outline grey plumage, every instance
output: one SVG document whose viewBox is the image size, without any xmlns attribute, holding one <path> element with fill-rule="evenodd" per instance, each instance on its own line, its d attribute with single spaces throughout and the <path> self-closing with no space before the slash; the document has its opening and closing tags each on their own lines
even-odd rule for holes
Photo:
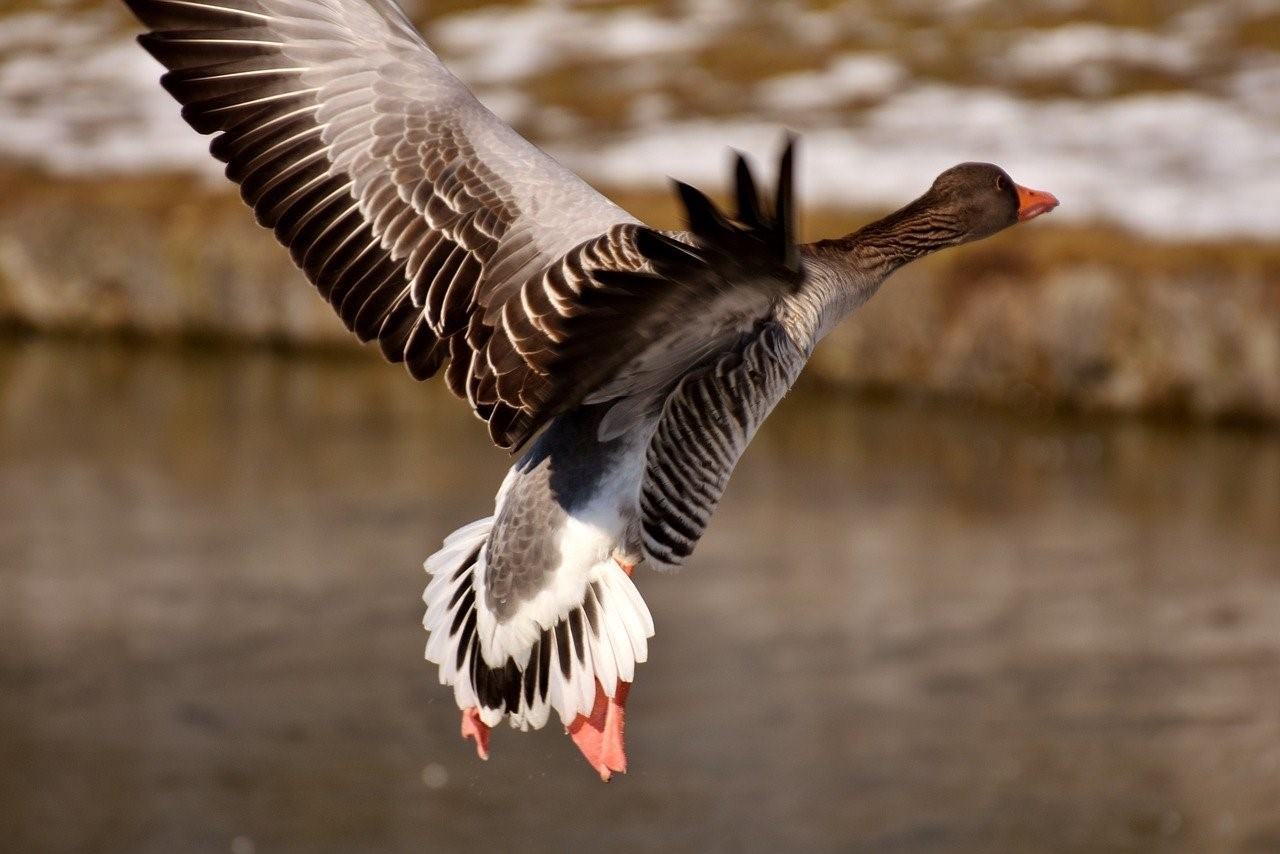
<svg viewBox="0 0 1280 854">
<path fill-rule="evenodd" d="M 667 400 L 647 453 L 640 500 L 644 554 L 662 567 L 678 567 L 688 558 L 705 531 L 739 459 L 762 422 L 792 386 L 809 354 L 776 320 L 768 322 L 712 364 L 685 377 Z"/>
<path fill-rule="evenodd" d="M 736 211 L 727 214 L 693 186 L 675 184 L 689 230 L 665 235 L 642 224 L 495 118 L 442 64 L 392 0 L 124 0 L 150 30 L 139 40 L 168 70 L 162 81 L 196 131 L 215 135 L 210 147 L 249 204 L 352 332 L 421 380 L 443 371 L 448 386 L 486 422 L 495 445 L 514 451 L 530 443 L 499 492 L 494 516 L 456 532 L 428 562 L 427 653 L 462 707 L 489 726 L 506 716 L 518 727 L 542 726 L 553 707 L 567 726 L 604 697 L 622 698 L 653 632 L 651 616 L 628 575 L 636 563 L 678 567 L 694 552 L 747 444 L 796 379 L 816 344 L 835 322 L 866 300 L 894 268 L 935 248 L 981 238 L 1021 218 L 1022 193 L 996 168 L 972 163 L 943 174 L 922 200 L 844 240 L 799 246 L 794 225 L 794 142 L 785 146 L 771 200 L 763 199 L 748 160 L 738 154 L 734 170 Z"/>
</svg>

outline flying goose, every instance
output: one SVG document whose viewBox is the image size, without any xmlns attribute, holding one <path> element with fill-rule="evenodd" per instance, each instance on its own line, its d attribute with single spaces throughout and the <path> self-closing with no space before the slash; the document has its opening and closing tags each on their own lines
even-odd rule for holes
<svg viewBox="0 0 1280 854">
<path fill-rule="evenodd" d="M 843 238 L 799 246 L 793 229 L 793 144 L 782 155 L 772 203 L 766 206 L 747 160 L 736 157 L 736 210 L 729 215 L 688 184 L 675 183 L 689 230 L 672 234 L 646 227 L 504 124 L 447 70 L 393 0 L 125 0 L 149 31 L 139 42 L 169 70 L 161 80 L 194 130 L 215 135 L 210 147 L 262 225 L 271 229 L 351 331 L 422 381 L 442 371 L 449 388 L 485 422 L 495 445 L 519 455 L 497 494 L 493 515 L 456 531 L 426 563 L 426 654 L 462 709 L 462 732 L 487 759 L 490 729 L 505 719 L 518 730 L 542 728 L 554 713 L 602 779 L 624 770 L 624 703 L 655 626 L 631 576 L 636 565 L 677 568 L 691 557 L 750 438 L 789 389 L 823 335 L 872 296 L 892 271 L 933 251 L 981 239 L 1056 208 L 1054 196 L 1018 186 L 997 166 L 969 162 L 942 173 L 924 195 L 890 216 Z"/>
</svg>

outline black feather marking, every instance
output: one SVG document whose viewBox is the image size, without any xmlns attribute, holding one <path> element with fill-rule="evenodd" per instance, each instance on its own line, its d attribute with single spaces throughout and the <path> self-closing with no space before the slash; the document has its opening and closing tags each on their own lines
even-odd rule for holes
<svg viewBox="0 0 1280 854">
<path fill-rule="evenodd" d="M 526 706 L 532 707 L 537 688 L 537 684 L 541 654 L 541 639 L 538 639 L 531 650 L 528 664 L 523 675 L 523 681 L 524 697 Z"/>
<path fill-rule="evenodd" d="M 377 250 L 376 243 L 365 247 L 364 251 L 351 260 L 339 276 L 329 297 L 330 302 L 335 306 L 341 319 L 349 328 L 354 322 L 354 317 L 375 286 L 387 278 L 387 266 L 389 259 Z"/>
<path fill-rule="evenodd" d="M 505 708 L 508 713 L 517 713 L 520 707 L 521 685 L 521 673 L 514 660 L 509 658 L 501 674 L 501 681 L 503 697 Z"/>
<path fill-rule="evenodd" d="M 285 227 L 284 220 L 279 225 L 277 233 L 286 244 L 291 247 L 291 256 L 297 266 L 302 267 L 306 251 L 337 222 L 348 217 L 353 205 L 349 193 L 349 186 L 341 183 L 340 179 L 332 179 L 324 185 L 326 194 L 305 215 L 301 216 L 283 232 L 279 230 Z"/>
<path fill-rule="evenodd" d="M 598 606 L 595 593 L 596 587 L 596 583 L 592 583 L 588 589 L 587 595 L 584 599 L 582 610 L 586 618 L 591 631 L 593 635 L 599 636 L 599 620 Z"/>
<path fill-rule="evenodd" d="M 580 663 L 585 663 L 586 649 L 583 634 L 583 620 L 581 611 L 576 608 L 569 613 L 569 625 L 577 654 Z"/>
<path fill-rule="evenodd" d="M 297 246 L 294 237 L 318 216 L 322 218 L 331 211 L 335 212 L 343 205 L 346 188 L 333 179 L 327 179 L 302 190 L 278 204 L 271 214 L 274 219 L 274 229 L 281 242 L 287 246 Z"/>
<path fill-rule="evenodd" d="M 475 566 L 476 558 L 480 558 L 480 549 L 476 549 L 475 553 L 463 563 L 448 581 L 452 584 L 461 581 L 463 576 L 470 575 Z M 458 584 L 458 588 L 449 599 L 449 611 L 453 611 L 457 606 L 458 600 L 462 599 L 462 594 L 471 589 L 471 584 Z"/>
<path fill-rule="evenodd" d="M 407 288 L 402 287 L 402 279 L 393 273 L 370 297 L 363 307 L 351 329 L 362 343 L 375 342 L 387 327 L 387 321 L 391 319 L 394 310 L 403 302 L 407 302 Z M 392 358 L 393 362 L 403 360 Z"/>
<path fill-rule="evenodd" d="M 563 676 L 566 680 L 570 677 L 571 669 L 571 651 L 569 647 L 569 634 L 566 626 L 562 623 L 556 627 L 554 634 L 556 641 L 559 664 Z"/>
<path fill-rule="evenodd" d="M 636 230 L 634 240 L 636 249 L 660 269 L 674 267 L 680 270 L 686 270 L 704 264 L 703 259 L 695 252 L 694 248 L 683 242 L 676 240 L 649 228 L 640 228 Z"/>
<path fill-rule="evenodd" d="M 473 253 L 468 253 L 453 276 L 444 297 L 440 312 L 439 319 L 442 335 L 449 335 L 464 331 L 469 322 L 469 316 L 474 304 L 474 292 L 483 272 L 483 267 Z"/>
<path fill-rule="evenodd" d="M 425 379 L 433 375 L 439 368 L 437 349 L 443 350 L 447 349 L 440 346 L 440 339 L 435 335 L 428 322 L 421 315 L 421 310 L 410 303 L 412 314 L 412 325 L 403 349 L 403 357 L 409 368 L 411 375 L 416 379 Z"/>
<path fill-rule="evenodd" d="M 520 422 L 521 410 L 512 405 L 504 403 L 498 403 L 489 419 L 489 426 L 491 438 L 495 445 L 504 449 L 512 449 L 515 440 L 513 436 L 514 429 Z"/>
<path fill-rule="evenodd" d="M 764 223 L 757 186 L 750 165 L 745 156 L 740 152 L 736 152 L 736 172 L 737 218 L 739 222 L 748 227 L 755 228 L 763 227 Z"/>
<path fill-rule="evenodd" d="M 451 625 L 450 636 L 456 635 L 459 631 L 462 625 L 463 621 L 469 613 L 474 613 L 474 602 L 475 600 L 474 589 L 471 585 L 464 585 L 464 596 L 460 599 L 457 612 Z"/>
<path fill-rule="evenodd" d="M 405 361 L 408 365 L 411 376 L 418 380 L 426 380 L 436 375 L 449 357 L 449 345 L 445 341 L 437 340 L 430 350 L 421 353 L 410 347 L 406 347 Z"/>
<path fill-rule="evenodd" d="M 440 266 L 429 286 L 425 303 L 426 315 L 438 329 L 441 325 L 442 309 L 447 291 L 454 278 L 458 273 L 469 253 L 459 245 L 453 242 L 451 250 Z"/>
<path fill-rule="evenodd" d="M 472 585 L 464 583 L 458 585 L 457 589 L 451 598 L 448 604 L 448 608 L 451 612 L 457 607 L 464 594 L 468 591 L 473 589 Z M 452 631 L 456 632 L 457 627 L 455 626 Z"/>
<path fill-rule="evenodd" d="M 549 688 L 549 680 L 550 676 L 552 635 L 551 630 L 544 630 L 539 640 L 538 647 L 539 660 L 538 667 L 539 680 L 538 693 L 543 702 L 547 699 Z"/>
<path fill-rule="evenodd" d="M 455 666 L 461 668 L 464 662 L 466 652 L 473 639 L 476 622 L 476 614 L 474 610 L 470 609 L 462 613 L 468 615 L 458 642 L 458 651 Z M 477 649 L 473 658 L 478 660 L 480 656 Z"/>
<path fill-rule="evenodd" d="M 404 282 L 397 264 L 388 260 L 382 267 L 380 277 L 369 281 L 377 282 L 366 290 L 367 296 L 356 311 L 348 325 L 362 343 L 367 343 L 373 339 L 381 325 L 389 308 L 393 305 L 400 292 L 398 287 Z M 348 299 L 346 304 L 353 305 L 352 301 Z"/>
</svg>

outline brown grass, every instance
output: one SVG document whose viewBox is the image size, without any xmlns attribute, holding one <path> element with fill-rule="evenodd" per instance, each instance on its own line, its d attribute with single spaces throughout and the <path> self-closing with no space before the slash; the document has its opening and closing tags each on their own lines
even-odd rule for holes
<svg viewBox="0 0 1280 854">
<path fill-rule="evenodd" d="M 1057 225 L 1048 220 L 911 266 L 824 346 L 812 367 L 815 378 L 845 388 L 893 389 L 987 401 L 1016 408 L 1031 398 L 1048 407 L 1176 413 L 1202 418 L 1280 420 L 1280 364 L 1280 245 L 1248 241 L 1165 243 L 1107 228 Z M 0 323 L 68 334 L 102 334 L 200 342 L 216 339 L 332 346 L 350 341 L 322 300 L 307 287 L 270 235 L 253 225 L 249 211 L 233 194 L 187 178 L 164 177 L 64 180 L 0 168 Z M 619 190 L 610 193 L 619 204 L 656 227 L 679 228 L 679 211 L 667 192 Z M 802 231 L 808 239 L 848 233 L 876 214 L 818 207 L 807 211 Z M 16 249 L 24 262 L 6 268 Z"/>
</svg>

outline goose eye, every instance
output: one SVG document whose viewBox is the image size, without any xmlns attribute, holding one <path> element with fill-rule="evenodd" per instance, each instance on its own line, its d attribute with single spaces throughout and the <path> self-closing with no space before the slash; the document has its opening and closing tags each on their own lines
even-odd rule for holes
<svg viewBox="0 0 1280 854">
<path fill-rule="evenodd" d="M 995 183 L 996 189 L 999 191 L 1003 190 L 1005 185 L 1003 176 L 997 176 Z"/>
</svg>

